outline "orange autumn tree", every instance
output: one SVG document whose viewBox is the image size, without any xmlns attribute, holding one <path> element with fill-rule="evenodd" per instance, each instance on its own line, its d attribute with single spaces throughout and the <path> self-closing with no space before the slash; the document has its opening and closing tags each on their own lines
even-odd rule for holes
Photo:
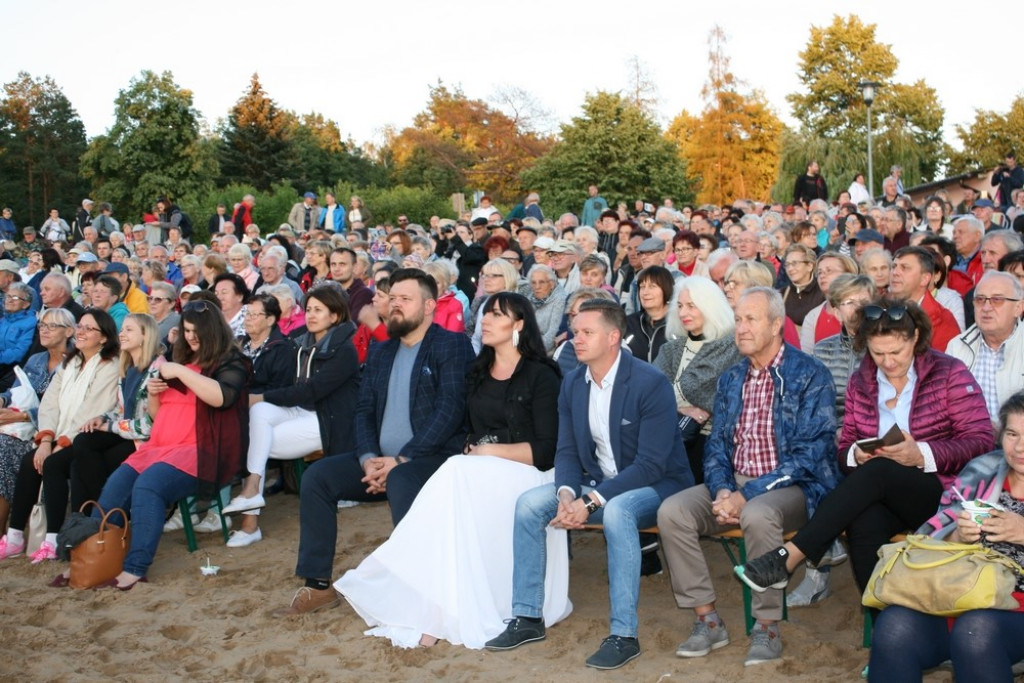
<svg viewBox="0 0 1024 683">
<path fill-rule="evenodd" d="M 740 91 L 741 82 L 729 71 L 729 59 L 725 53 L 726 38 L 723 30 L 716 25 L 709 35 L 709 77 L 700 94 L 707 104 L 698 117 L 684 110 L 673 120 L 665 136 L 677 145 L 680 157 L 687 161 L 688 177 L 697 185 L 697 203 L 725 204 L 739 198 L 766 199 L 778 173 L 779 161 L 779 141 L 784 126 L 768 105 L 762 93 L 756 90 L 746 94 Z"/>
<path fill-rule="evenodd" d="M 486 190 L 498 202 L 509 204 L 521 201 L 523 191 L 518 175 L 551 148 L 552 140 L 527 129 L 517 120 L 479 100 L 468 99 L 458 87 L 451 91 L 442 82 L 431 88 L 427 109 L 414 118 L 413 125 L 404 129 L 389 140 L 388 148 L 393 164 L 393 181 L 411 186 L 429 186 L 441 194 L 475 189 Z"/>
</svg>

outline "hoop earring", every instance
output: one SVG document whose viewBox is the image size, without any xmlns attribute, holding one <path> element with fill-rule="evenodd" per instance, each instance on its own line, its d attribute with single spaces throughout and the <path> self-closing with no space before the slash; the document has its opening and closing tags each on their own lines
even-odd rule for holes
<svg viewBox="0 0 1024 683">
<path fill-rule="evenodd" d="M 512 330 L 511 340 L 514 347 L 518 348 L 519 346 L 520 338 L 519 331 L 515 329 Z"/>
</svg>

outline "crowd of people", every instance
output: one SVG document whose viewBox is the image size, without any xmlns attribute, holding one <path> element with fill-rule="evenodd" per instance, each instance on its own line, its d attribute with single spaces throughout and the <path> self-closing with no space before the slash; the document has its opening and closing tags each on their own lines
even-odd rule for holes
<svg viewBox="0 0 1024 683">
<path fill-rule="evenodd" d="M 192 219 L 166 197 L 136 224 L 115 220 L 113 207 L 86 199 L 70 224 L 54 210 L 43 226 L 17 229 L 7 208 L 0 277 L 0 560 L 26 554 L 29 518 L 39 499 L 46 509 L 46 537 L 28 556 L 37 564 L 57 559 L 57 536 L 66 515 L 90 500 L 131 513 L 132 539 L 122 572 L 109 585 L 125 591 L 147 578 L 161 536 L 185 525 L 176 502 L 192 497 L 191 524 L 199 531 L 220 531 L 220 515 L 241 516 L 226 545 L 239 549 L 263 541 L 259 515 L 281 486 L 273 474 L 288 461 L 321 456 L 302 475 L 297 575 L 304 583 L 275 615 L 283 619 L 335 606 L 344 597 L 377 634 L 407 648 L 446 641 L 500 652 L 547 638 L 547 628 L 569 616 L 569 532 L 598 524 L 607 542 L 609 633 L 585 664 L 612 670 L 639 656 L 640 584 L 666 562 L 675 603 L 694 617 L 675 655 L 700 658 L 730 643 L 700 538 L 742 529 L 749 559 L 736 573 L 755 590 L 747 666 L 781 658 L 783 610 L 828 599 L 832 567 L 849 557 L 857 585 L 865 589 L 881 544 L 916 528 L 990 546 L 1020 561 L 1024 554 L 1024 244 L 1015 226 L 1024 204 L 1011 153 L 996 204 L 978 191 L 928 196 L 919 206 L 903 193 L 897 168 L 878 202 L 854 186 L 831 201 L 816 162 L 796 181 L 793 205 L 736 200 L 730 206 L 610 205 L 592 184 L 576 213 L 546 219 L 535 192 L 505 215 L 487 198 L 455 219 L 377 221 L 358 196 L 344 209 L 333 195 L 307 192 L 272 233 L 253 223 L 255 196 L 215 209 L 208 222 L 209 243 L 194 243 Z M 1006 675 L 1023 653 L 1024 605 L 1024 577 L 1016 585 L 1019 612 L 964 614 L 948 634 L 926 615 L 887 609 L 879 617 L 869 672 L 872 680 L 903 679 L 948 659 L 964 681 L 979 659 Z M 356 568 L 334 580 L 339 508 L 372 501 L 388 501 L 395 532 Z M 948 494 L 957 477 L 985 480 L 1002 509 L 978 527 Z M 897 430 L 899 441 L 866 450 L 859 445 Z M 801 567 L 805 577 L 788 595 L 782 591 Z M 920 645 L 923 630 L 944 631 Z M 67 586 L 65 570 L 50 585 Z"/>
</svg>

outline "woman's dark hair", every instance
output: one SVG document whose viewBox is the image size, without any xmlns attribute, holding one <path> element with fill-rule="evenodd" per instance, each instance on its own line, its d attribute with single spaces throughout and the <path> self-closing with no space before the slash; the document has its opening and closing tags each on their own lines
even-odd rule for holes
<svg viewBox="0 0 1024 683">
<path fill-rule="evenodd" d="M 852 342 L 853 349 L 860 354 L 867 350 L 867 341 L 874 337 L 892 335 L 907 339 L 913 339 L 916 331 L 918 336 L 914 349 L 914 356 L 920 356 L 927 352 L 930 347 L 932 336 L 932 324 L 926 313 L 914 302 L 894 297 L 880 297 L 856 311 L 857 332 Z M 876 319 L 869 319 L 866 314 L 873 306 L 883 308 L 883 313 Z M 893 308 L 904 308 L 906 312 L 895 321 L 888 312 Z"/>
<path fill-rule="evenodd" d="M 1010 396 L 1000 407 L 998 412 L 999 428 L 999 439 L 1001 441 L 1007 426 L 1009 416 L 1013 414 L 1024 414 L 1024 391 L 1020 391 Z"/>
<path fill-rule="evenodd" d="M 523 321 L 523 328 L 519 335 L 518 350 L 525 360 L 541 362 L 548 365 L 561 375 L 558 365 L 548 357 L 532 305 L 526 297 L 514 292 L 500 292 L 491 296 L 486 302 L 483 314 L 496 309 L 514 321 Z M 495 361 L 495 349 L 485 344 L 468 372 L 468 383 L 471 388 L 477 386 L 489 373 Z"/>
<path fill-rule="evenodd" d="M 215 304 L 202 298 L 194 297 L 183 307 L 179 324 L 178 337 L 173 347 L 173 361 L 179 363 L 194 363 L 204 370 L 211 370 L 220 364 L 235 347 L 234 337 L 219 307 Z M 198 352 L 193 352 L 185 339 L 185 323 L 192 325 L 196 334 L 200 341 Z"/>
<path fill-rule="evenodd" d="M 805 237 L 807 233 L 815 233 L 816 229 L 813 224 L 808 221 L 798 221 L 792 228 L 790 232 L 790 241 L 794 243 L 798 243 Z"/>
<path fill-rule="evenodd" d="M 242 276 L 232 273 L 223 273 L 216 276 L 211 287 L 215 289 L 217 284 L 223 281 L 227 281 L 231 282 L 235 290 L 236 294 L 242 297 L 244 304 L 247 299 L 249 294 L 248 288 Z"/>
<path fill-rule="evenodd" d="M 650 281 L 659 287 L 663 293 L 665 304 L 669 304 L 672 300 L 673 292 L 675 281 L 670 271 L 662 266 L 650 266 L 638 273 L 637 280 L 638 287 L 645 282 Z"/>
<path fill-rule="evenodd" d="M 274 296 L 264 293 L 256 295 L 249 301 L 249 305 L 256 303 L 261 303 L 264 313 L 269 318 L 274 318 L 274 324 L 281 320 L 282 312 L 279 301 Z"/>
<path fill-rule="evenodd" d="M 55 267 L 62 266 L 62 258 L 60 252 L 52 248 L 47 248 L 40 251 L 43 263 L 43 268 L 45 271 L 49 271 Z"/>
<path fill-rule="evenodd" d="M 114 360 L 118 358 L 120 350 L 117 325 L 113 319 L 107 312 L 97 308 L 87 308 L 81 317 L 91 316 L 99 329 L 100 334 L 106 339 L 98 353 L 103 360 Z M 80 352 L 76 345 L 71 344 L 63 362 L 65 368 Z"/>
<path fill-rule="evenodd" d="M 1011 266 L 1019 264 L 1024 264 L 1024 249 L 1007 253 L 998 261 L 998 270 L 1004 272 L 1008 271 Z"/>
<path fill-rule="evenodd" d="M 266 239 L 267 242 L 272 241 L 286 250 L 288 260 L 295 261 L 295 252 L 293 247 L 285 237 L 276 233 L 269 235 Z M 280 265 L 283 267 L 287 267 L 286 263 Z"/>
<path fill-rule="evenodd" d="M 700 246 L 700 240 L 698 235 L 690 230 L 686 229 L 678 232 L 673 238 L 672 243 L 673 247 L 677 246 L 680 242 L 684 242 L 690 246 L 695 250 L 699 250 Z"/>
<path fill-rule="evenodd" d="M 310 290 L 306 293 L 303 308 L 307 305 L 311 299 L 315 299 L 322 303 L 332 313 L 339 317 L 337 324 L 349 321 L 351 319 L 349 306 L 337 287 L 330 285 L 321 285 Z"/>
<path fill-rule="evenodd" d="M 81 273 L 79 280 L 80 284 L 85 282 L 97 280 L 100 277 L 101 273 L 94 271 L 88 271 L 90 272 Z"/>
</svg>

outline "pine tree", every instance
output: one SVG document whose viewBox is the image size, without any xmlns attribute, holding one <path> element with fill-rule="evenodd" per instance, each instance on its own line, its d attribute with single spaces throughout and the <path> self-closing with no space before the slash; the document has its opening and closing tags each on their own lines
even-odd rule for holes
<svg viewBox="0 0 1024 683">
<path fill-rule="evenodd" d="M 259 190 L 267 190 L 276 182 L 300 175 L 294 167 L 296 162 L 288 130 L 292 125 L 292 116 L 280 109 L 274 101 L 267 96 L 259 80 L 258 74 L 253 73 L 248 89 L 231 110 L 226 126 L 222 133 L 222 143 L 219 156 L 221 171 L 221 184 L 238 183 L 252 184 Z"/>
</svg>

